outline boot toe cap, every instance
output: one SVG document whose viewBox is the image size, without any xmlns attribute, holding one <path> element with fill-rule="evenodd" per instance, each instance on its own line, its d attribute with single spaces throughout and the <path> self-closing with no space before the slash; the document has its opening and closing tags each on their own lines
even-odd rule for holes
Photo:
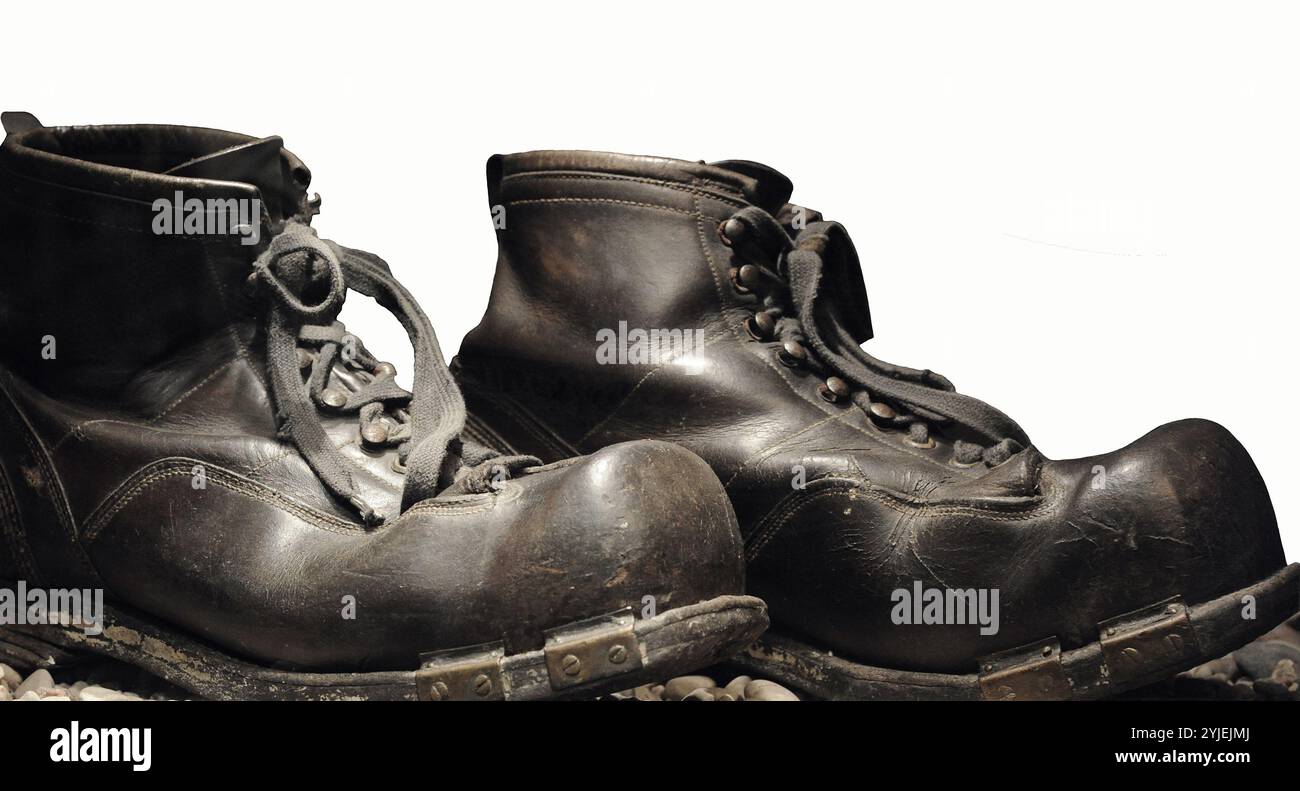
<svg viewBox="0 0 1300 791">
<path fill-rule="evenodd" d="M 640 618 L 721 596 L 744 592 L 744 565 L 739 530 L 726 492 L 708 465 L 684 448 L 658 441 L 639 441 L 610 446 L 549 471 L 527 476 L 517 482 L 525 490 L 517 499 L 509 539 L 501 543 L 486 575 L 497 595 L 508 598 L 495 608 L 510 615 L 507 640 L 516 645 L 536 645 L 547 628 L 632 606 Z"/>
<path fill-rule="evenodd" d="M 696 455 L 674 444 L 656 441 L 638 441 L 608 446 L 577 462 L 564 484 L 564 492 L 586 523 L 581 550 L 597 554 L 616 567 L 605 584 L 633 593 L 655 596 L 659 610 L 716 596 L 742 592 L 744 581 L 741 537 L 730 501 L 712 469 Z"/>
<path fill-rule="evenodd" d="M 1212 421 L 1193 419 L 1163 425 L 1124 449 L 1102 458 L 1091 469 L 1102 468 L 1106 484 L 1094 487 L 1095 477 L 1084 490 L 1079 505 L 1086 513 L 1117 515 L 1128 525 L 1127 548 L 1140 551 L 1139 542 L 1156 544 L 1149 553 L 1158 561 L 1150 570 L 1158 573 L 1164 564 L 1172 576 L 1184 578 L 1196 594 L 1212 596 L 1255 581 L 1285 564 L 1276 521 L 1266 485 L 1245 448 L 1229 431 Z"/>
</svg>

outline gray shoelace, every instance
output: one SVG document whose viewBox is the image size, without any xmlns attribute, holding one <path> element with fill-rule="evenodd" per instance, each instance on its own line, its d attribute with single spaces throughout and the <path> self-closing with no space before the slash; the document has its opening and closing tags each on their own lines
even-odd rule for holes
<svg viewBox="0 0 1300 791">
<path fill-rule="evenodd" d="M 841 224 L 819 221 L 809 223 L 792 238 L 778 220 L 760 208 L 746 206 L 727 221 L 743 223 L 743 231 L 736 236 L 745 242 L 730 245 L 738 256 L 761 269 L 764 284 L 761 310 L 771 318 L 775 337 L 784 344 L 796 344 L 809 350 L 805 363 L 816 372 L 837 375 L 851 386 L 850 400 L 879 423 L 906 431 L 913 444 L 924 446 L 931 442 L 931 425 L 959 427 L 976 442 L 958 438 L 954 443 L 954 461 L 965 466 L 982 461 L 989 466 L 998 466 L 1030 444 L 1022 429 L 1006 415 L 977 399 L 957 393 L 948 379 L 931 371 L 907 368 L 883 362 L 864 352 L 836 315 L 835 297 L 827 295 L 825 280 L 827 260 L 835 245 L 851 245 Z M 889 410 L 871 408 L 878 403 L 888 404 Z"/>
<path fill-rule="evenodd" d="M 463 398 L 447 367 L 431 324 L 419 305 L 377 256 L 320 239 L 310 226 L 296 220 L 288 222 L 254 263 L 250 281 L 268 297 L 265 326 L 269 380 L 282 438 L 292 441 L 327 488 L 357 511 L 367 525 L 379 525 L 383 519 L 358 493 L 352 475 L 354 466 L 329 438 L 319 411 L 358 415 L 362 436 L 375 445 L 396 445 L 406 476 L 401 499 L 401 511 L 454 485 L 467 492 L 491 490 L 502 477 L 541 463 L 531 456 L 506 456 L 461 437 L 467 416 Z M 349 289 L 373 298 L 397 318 L 407 332 L 414 351 L 413 387 L 410 393 L 396 384 L 392 367 L 378 362 L 336 319 Z M 348 392 L 326 387 L 337 364 L 358 372 L 362 385 Z M 302 381 L 303 349 L 314 349 L 306 384 Z"/>
</svg>

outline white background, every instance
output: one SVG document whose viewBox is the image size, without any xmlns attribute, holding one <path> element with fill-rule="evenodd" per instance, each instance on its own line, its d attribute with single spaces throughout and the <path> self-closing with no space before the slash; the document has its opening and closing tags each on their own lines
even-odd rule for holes
<svg viewBox="0 0 1300 791">
<path fill-rule="evenodd" d="M 1300 559 L 1300 456 L 1296 447 L 1297 221 L 1300 216 L 1300 50 L 1296 14 L 1283 5 L 1228 3 L 914 4 L 756 2 L 516 3 L 499 1 L 473 8 L 447 3 L 9 4 L 0 81 L 5 108 L 30 110 L 48 124 L 167 122 L 279 135 L 313 170 L 325 211 L 316 223 L 324 236 L 383 255 L 432 316 L 448 358 L 483 312 L 496 252 L 484 194 L 483 163 L 492 153 L 543 148 L 588 148 L 699 159 L 747 158 L 769 163 L 795 180 L 795 199 L 847 224 L 862 257 L 877 335 L 868 350 L 892 362 L 931 368 L 1016 418 L 1045 453 L 1056 458 L 1106 452 L 1173 418 L 1202 416 L 1224 423 L 1250 448 L 1271 489 L 1291 560 Z M 353 331 L 409 372 L 404 335 L 380 309 L 355 297 L 344 315 Z"/>
</svg>

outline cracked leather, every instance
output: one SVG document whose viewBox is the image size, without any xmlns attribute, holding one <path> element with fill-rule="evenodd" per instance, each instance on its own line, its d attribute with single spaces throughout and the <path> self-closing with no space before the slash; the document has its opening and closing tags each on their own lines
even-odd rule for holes
<svg viewBox="0 0 1300 791">
<path fill-rule="evenodd" d="M 752 162 L 709 164 L 592 152 L 547 151 L 496 157 L 488 165 L 489 203 L 505 210 L 490 306 L 453 363 L 474 417 L 515 450 L 554 459 L 648 437 L 682 444 L 707 460 L 727 487 L 745 535 L 749 592 L 768 601 L 774 630 L 801 635 L 817 646 L 871 665 L 951 673 L 974 671 L 976 658 L 1055 635 L 1066 649 L 1097 640 L 1097 622 L 1176 595 L 1197 603 L 1251 584 L 1285 565 L 1266 485 L 1245 450 L 1223 427 L 1204 420 L 1166 424 L 1117 452 L 1077 460 L 1047 461 L 1032 445 L 993 468 L 954 464 L 953 437 L 939 429 L 932 448 L 916 447 L 903 432 L 879 428 L 862 409 L 821 399 L 818 375 L 781 363 L 778 342 L 753 340 L 744 328 L 757 300 L 732 286 L 733 251 L 719 239 L 718 226 L 747 205 L 788 214 L 791 184 L 783 175 Z M 999 590 L 1001 623 L 997 635 L 981 636 L 975 624 L 899 628 L 891 621 L 892 593 L 918 581 L 927 587 Z M 603 365 L 596 362 L 596 333 L 622 323 L 630 327 L 701 330 L 705 340 L 692 365 Z M 866 311 L 860 271 L 842 272 L 835 297 L 854 310 Z M 854 330 L 869 337 L 870 325 L 864 313 Z M 807 486 L 792 485 L 800 468 Z"/>
<path fill-rule="evenodd" d="M 244 287 L 253 261 L 278 221 L 305 212 L 306 167 L 277 143 L 214 130 L 169 126 L 41 127 L 11 134 L 0 148 L 0 524 L 0 577 L 60 587 L 105 586 L 110 601 L 181 628 L 235 654 L 282 667 L 321 670 L 411 669 L 421 652 L 502 640 L 510 652 L 540 648 L 544 629 L 643 603 L 651 595 L 659 612 L 743 589 L 741 543 L 727 496 L 706 464 L 681 448 L 657 441 L 616 444 L 588 456 L 529 471 L 488 494 L 445 493 L 396 515 L 403 476 L 393 468 L 395 451 L 373 452 L 358 445 L 356 418 L 321 415 L 331 436 L 351 462 L 362 494 L 393 518 L 369 530 L 321 484 L 292 444 L 277 438 L 257 305 Z M 151 233 L 151 202 L 179 191 L 192 198 L 262 198 L 267 208 L 261 246 L 244 246 L 231 236 L 170 236 Z M 332 381 L 350 390 L 355 373 L 339 365 Z M 357 619 L 343 619 L 344 596 L 355 596 Z M 55 359 L 42 356 L 47 336 L 57 340 Z M 206 157 L 238 149 L 223 165 Z"/>
</svg>

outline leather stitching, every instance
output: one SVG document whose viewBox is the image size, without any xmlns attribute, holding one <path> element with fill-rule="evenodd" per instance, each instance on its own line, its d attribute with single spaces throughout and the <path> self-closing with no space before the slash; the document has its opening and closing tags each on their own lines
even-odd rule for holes
<svg viewBox="0 0 1300 791">
<path fill-rule="evenodd" d="M 111 492 L 87 519 L 84 534 L 87 541 L 94 541 L 112 518 L 155 483 L 176 476 L 190 476 L 194 467 L 202 467 L 207 481 L 277 508 L 300 518 L 316 527 L 332 532 L 350 535 L 365 532 L 361 526 L 321 512 L 299 503 L 271 488 L 216 465 L 194 459 L 172 458 L 155 462 L 139 470 Z"/>
<path fill-rule="evenodd" d="M 790 521 L 791 517 L 805 506 L 818 500 L 833 495 L 853 491 L 860 487 L 854 485 L 839 485 L 822 489 L 810 494 L 805 491 L 790 493 L 771 511 L 761 520 L 751 535 L 745 550 L 747 562 L 751 562 L 759 556 L 762 550 Z"/>
<path fill-rule="evenodd" d="M 35 560 L 25 542 L 20 518 L 10 482 L 4 469 L 0 467 L 0 524 L 12 557 L 18 572 L 24 578 L 38 583 L 41 579 L 36 567 Z"/>
<path fill-rule="evenodd" d="M 173 458 L 161 460 L 143 468 L 109 494 L 87 520 L 84 536 L 88 542 L 97 539 L 115 516 L 156 483 L 179 476 L 190 476 L 195 466 L 203 467 L 206 480 L 235 493 L 246 496 L 290 514 L 319 529 L 342 535 L 367 535 L 371 533 L 359 525 L 322 512 L 298 502 L 265 485 L 218 466 L 195 459 Z M 439 516 L 462 515 L 485 512 L 494 509 L 498 503 L 518 499 L 520 488 L 507 482 L 497 493 L 485 495 L 471 495 L 439 501 L 424 501 L 408 509 L 401 516 L 417 513 Z M 465 500 L 475 500 L 471 505 Z"/>
<path fill-rule="evenodd" d="M 594 203 L 630 206 L 653 209 L 671 212 L 692 217 L 694 213 L 688 210 L 670 206 L 646 202 L 599 198 L 539 198 L 537 199 L 523 199 L 507 201 L 506 205 L 551 204 L 590 204 Z"/>
<path fill-rule="evenodd" d="M 227 290 L 224 283 L 217 273 L 209 254 L 209 242 L 201 241 L 201 248 L 205 267 L 214 286 L 221 305 L 227 315 L 234 315 Z M 233 321 L 226 326 L 226 330 L 235 348 L 236 359 L 242 360 L 253 373 L 255 378 L 262 384 L 263 390 L 267 389 L 266 382 L 257 366 L 251 364 L 249 351 L 238 331 L 237 324 Z"/>
<path fill-rule="evenodd" d="M 91 220 L 86 218 L 67 215 L 28 203 L 20 202 L 6 195 L 0 195 L 0 200 L 18 208 L 23 212 L 43 215 L 70 222 L 121 231 L 141 234 L 152 233 L 151 229 L 132 226 L 122 226 Z M 53 186 L 62 186 L 46 182 L 39 182 Z"/>
<path fill-rule="evenodd" d="M 824 414 L 828 414 L 847 427 L 893 450 L 904 453 L 927 462 L 943 470 L 943 480 L 949 479 L 954 471 L 945 463 L 917 451 L 889 441 L 885 436 L 878 432 L 871 432 L 847 420 L 849 405 L 835 412 L 826 404 L 817 402 L 810 396 L 796 388 L 795 383 L 775 364 L 764 355 L 763 362 L 776 373 L 789 386 L 790 390 L 807 402 L 811 404 Z"/>
<path fill-rule="evenodd" d="M 752 534 L 752 545 L 746 549 L 747 561 L 753 561 L 776 534 L 790 524 L 792 517 L 806 506 L 828 496 L 849 492 L 880 504 L 912 519 L 951 516 L 964 516 L 1003 522 L 1021 522 L 1039 518 L 1054 511 L 1057 505 L 1042 497 L 1026 503 L 1010 504 L 977 504 L 963 505 L 949 504 L 930 506 L 914 501 L 875 485 L 868 480 L 857 481 L 831 478 L 820 478 L 808 485 L 826 482 L 826 488 L 810 494 L 806 490 L 789 495 L 763 518 Z M 1000 510 L 1022 506 L 1022 511 Z"/>
<path fill-rule="evenodd" d="M 485 388 L 474 389 L 475 396 L 487 400 L 514 420 L 517 424 L 558 456 L 565 457 L 581 455 L 580 451 L 570 445 L 561 437 L 554 435 L 544 423 L 537 418 L 523 405 L 506 395 L 492 392 Z"/>
<path fill-rule="evenodd" d="M 99 587 L 103 587 L 100 577 L 80 541 L 77 526 L 68 506 L 66 494 L 61 480 L 53 468 L 50 458 L 26 415 L 6 388 L 0 386 L 0 394 L 3 394 L 22 424 L 23 438 L 49 489 L 49 498 L 58 518 L 61 528 L 66 532 L 71 553 L 86 574 L 88 579 L 97 583 Z"/>
<path fill-rule="evenodd" d="M 561 173 L 542 171 L 526 171 L 503 177 L 502 182 L 514 179 L 553 179 L 557 180 L 630 182 L 662 187 L 685 193 L 715 198 L 720 201 L 740 207 L 748 205 L 743 198 L 743 193 L 720 183 L 696 177 L 692 179 L 688 188 L 681 183 L 640 177 L 624 176 L 609 174 L 604 175 Z M 703 189 L 698 185 L 708 185 L 729 195 L 719 195 L 714 192 Z"/>
<path fill-rule="evenodd" d="M 471 412 L 467 417 L 465 429 L 466 434 L 476 441 L 490 448 L 517 455 L 521 452 L 511 445 L 508 441 Z"/>
<path fill-rule="evenodd" d="M 219 375 L 231 367 L 239 358 L 233 357 L 212 371 L 200 381 L 187 390 L 171 402 L 162 410 L 146 421 L 152 423 L 159 421 L 172 410 L 196 392 L 208 384 Z"/>
<path fill-rule="evenodd" d="M 510 502 L 518 499 L 522 493 L 522 487 L 510 481 L 505 481 L 495 492 L 483 494 L 463 495 L 442 499 L 431 499 L 422 501 L 408 508 L 402 515 L 404 517 L 410 514 L 426 514 L 435 516 L 464 515 L 487 512 L 495 509 L 498 503 Z M 475 501 L 471 505 L 465 501 Z"/>
<path fill-rule="evenodd" d="M 247 350 L 233 323 L 226 325 L 225 329 L 235 347 L 235 356 L 216 369 L 165 407 L 162 411 L 147 420 L 151 424 L 161 419 L 182 402 L 213 379 L 220 373 L 233 365 L 236 360 L 248 361 Z M 217 276 L 208 253 L 208 243 L 196 239 L 200 245 L 204 266 L 215 286 L 219 301 L 226 312 L 230 312 L 227 294 L 221 279 Z M 127 421 L 119 421 L 108 419 L 92 419 L 72 426 L 51 448 L 51 453 L 56 453 L 68 439 L 74 435 L 81 437 L 81 430 L 93 424 L 105 422 L 131 424 Z"/>
<path fill-rule="evenodd" d="M 822 419 L 817 420 L 805 426 L 801 429 L 756 452 L 743 461 L 723 486 L 728 489 L 735 480 L 748 466 L 752 462 L 773 453 L 782 447 L 789 444 L 797 437 L 820 426 L 837 419 L 836 415 L 830 415 Z"/>
<path fill-rule="evenodd" d="M 180 431 L 157 427 L 149 424 L 152 420 L 145 423 L 110 419 L 95 419 L 78 424 L 68 431 L 52 448 L 52 453 L 56 453 L 67 440 L 74 437 L 84 442 L 87 438 L 83 429 L 96 424 L 112 424 L 130 426 L 147 426 L 150 431 L 163 434 L 186 436 L 209 437 L 221 437 L 228 436 L 228 432 L 198 432 L 190 430 Z M 264 468 L 295 454 L 295 450 L 289 449 L 269 457 L 254 465 L 242 465 L 246 475 L 251 478 L 259 474 Z M 369 470 L 358 461 L 348 458 L 347 460 L 356 470 L 382 485 L 386 489 L 392 489 L 393 485 Z M 358 443 L 354 441 L 344 443 L 336 447 L 341 449 Z"/>
<path fill-rule="evenodd" d="M 145 423 L 124 420 L 108 419 L 96 419 L 87 421 L 77 426 L 60 440 L 59 445 L 54 446 L 53 450 L 57 450 L 60 444 L 64 444 L 64 440 L 74 437 L 79 440 L 84 441 L 88 438 L 81 429 L 98 424 L 111 424 L 128 426 L 143 427 L 154 433 L 173 435 L 208 437 L 226 437 L 230 436 L 228 431 L 216 431 L 204 432 L 189 430 L 184 431 L 149 425 Z"/>
</svg>

